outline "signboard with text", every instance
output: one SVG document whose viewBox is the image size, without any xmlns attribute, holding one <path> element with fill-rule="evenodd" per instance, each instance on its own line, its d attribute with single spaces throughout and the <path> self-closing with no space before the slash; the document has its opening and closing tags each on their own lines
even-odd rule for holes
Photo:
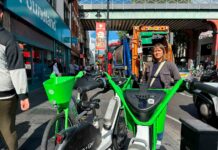
<svg viewBox="0 0 218 150">
<path fill-rule="evenodd" d="M 105 50 L 106 48 L 106 23 L 104 22 L 96 22 L 96 50 Z"/>
<path fill-rule="evenodd" d="M 48 35 L 55 39 L 64 44 L 70 48 L 71 47 L 69 43 L 65 42 L 66 38 L 70 38 L 71 36 L 70 28 L 69 28 L 57 13 L 50 5 L 47 0 L 7 0 L 6 3 L 6 8 L 15 14 L 28 22 Z"/>
</svg>

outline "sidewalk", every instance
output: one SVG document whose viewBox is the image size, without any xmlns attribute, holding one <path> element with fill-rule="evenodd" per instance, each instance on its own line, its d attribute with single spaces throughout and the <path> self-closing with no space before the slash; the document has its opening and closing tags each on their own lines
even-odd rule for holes
<svg viewBox="0 0 218 150">
<path fill-rule="evenodd" d="M 40 147 L 42 136 L 48 120 L 52 118 L 52 117 L 55 113 L 55 111 L 51 106 L 47 100 L 47 97 L 45 93 L 43 88 L 41 88 L 30 92 L 30 110 L 29 110 L 25 112 L 18 111 L 16 122 L 17 132 L 19 143 L 19 149 L 22 150 L 31 150 L 40 149 Z"/>
</svg>

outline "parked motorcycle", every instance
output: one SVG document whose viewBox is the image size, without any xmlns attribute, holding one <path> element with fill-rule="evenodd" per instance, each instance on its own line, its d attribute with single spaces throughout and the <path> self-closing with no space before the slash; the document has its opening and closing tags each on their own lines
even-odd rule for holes
<svg viewBox="0 0 218 150">
<path fill-rule="evenodd" d="M 205 70 L 203 74 L 201 75 L 200 80 L 202 82 L 218 82 L 218 76 L 217 71 L 213 69 L 214 70 L 211 69 L 207 69 L 209 70 Z"/>
</svg>

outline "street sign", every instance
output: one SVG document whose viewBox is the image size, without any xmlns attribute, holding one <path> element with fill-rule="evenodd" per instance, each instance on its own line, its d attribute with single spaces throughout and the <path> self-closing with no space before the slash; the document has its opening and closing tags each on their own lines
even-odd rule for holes
<svg viewBox="0 0 218 150">
<path fill-rule="evenodd" d="M 96 50 L 105 50 L 106 48 L 106 23 L 104 22 L 96 22 Z"/>
</svg>

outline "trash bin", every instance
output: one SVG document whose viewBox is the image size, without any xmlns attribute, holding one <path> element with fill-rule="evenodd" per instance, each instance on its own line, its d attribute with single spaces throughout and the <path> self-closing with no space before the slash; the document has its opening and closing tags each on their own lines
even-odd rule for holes
<svg viewBox="0 0 218 150">
<path fill-rule="evenodd" d="M 180 119 L 182 123 L 181 132 L 181 142 L 180 149 L 183 150 L 218 150 L 218 130 L 199 120 L 195 119 Z"/>
</svg>

